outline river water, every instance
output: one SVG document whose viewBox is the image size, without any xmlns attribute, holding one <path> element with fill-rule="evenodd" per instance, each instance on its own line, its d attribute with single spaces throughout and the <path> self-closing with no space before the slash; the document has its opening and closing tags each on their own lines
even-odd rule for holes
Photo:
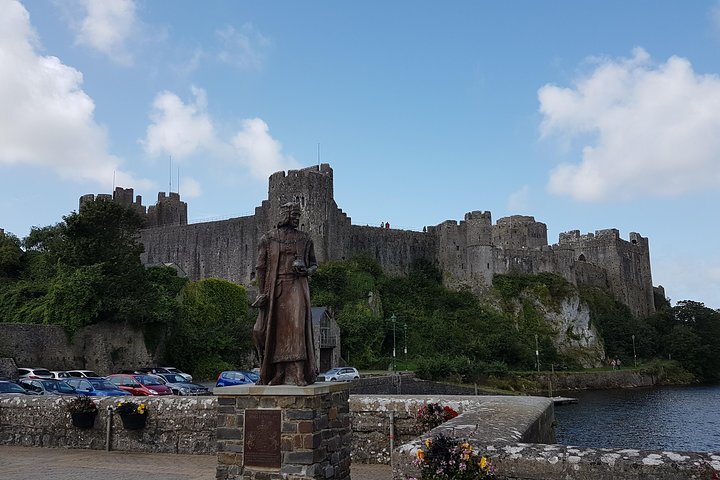
<svg viewBox="0 0 720 480">
<path fill-rule="evenodd" d="M 580 399 L 578 404 L 555 406 L 557 443 L 585 447 L 630 448 L 652 450 L 692 451 L 705 452 L 720 452 L 720 386 L 708 386 L 645 388 L 578 392 L 566 395 Z"/>
</svg>

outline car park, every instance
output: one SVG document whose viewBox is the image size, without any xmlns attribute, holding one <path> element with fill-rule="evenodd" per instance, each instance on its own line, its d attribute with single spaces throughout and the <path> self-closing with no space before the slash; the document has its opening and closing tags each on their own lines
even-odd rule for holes
<svg viewBox="0 0 720 480">
<path fill-rule="evenodd" d="M 325 379 L 325 381 L 346 381 L 359 379 L 360 375 L 357 369 L 353 367 L 337 367 L 329 370 L 322 375 Z"/>
<path fill-rule="evenodd" d="M 22 367 L 18 369 L 18 378 L 52 378 L 52 373 L 47 369 L 39 367 Z"/>
<path fill-rule="evenodd" d="M 65 372 L 70 376 L 77 378 L 96 378 L 101 377 L 99 374 L 92 370 L 69 370 Z"/>
<path fill-rule="evenodd" d="M 194 378 L 190 374 L 183 372 L 180 370 L 174 367 L 160 367 L 165 369 L 169 373 L 177 374 L 182 376 L 185 377 L 186 381 L 188 382 L 192 382 Z"/>
<path fill-rule="evenodd" d="M 63 380 L 51 379 L 37 379 L 25 378 L 18 381 L 19 385 L 21 386 L 31 394 L 42 395 L 58 395 L 62 396 L 73 395 L 78 395 L 77 391 L 73 387 Z"/>
<path fill-rule="evenodd" d="M 115 374 L 107 376 L 107 379 L 121 389 L 135 396 L 146 396 L 169 395 L 173 394 L 171 388 L 163 384 L 162 381 L 153 375 L 143 374 L 130 375 L 124 374 Z"/>
<path fill-rule="evenodd" d="M 78 394 L 90 396 L 130 396 L 131 394 L 121 389 L 105 378 L 71 378 L 67 380 L 68 384 L 75 388 Z"/>
<path fill-rule="evenodd" d="M 183 376 L 187 382 L 192 382 L 193 379 L 191 375 L 185 373 L 174 367 L 145 367 L 137 369 L 137 373 L 162 374 L 177 374 Z"/>
<path fill-rule="evenodd" d="M 232 386 L 237 385 L 252 384 L 256 383 L 256 382 L 259 377 L 253 380 L 252 375 L 247 375 L 252 372 L 240 371 L 224 371 L 220 373 L 216 382 L 216 387 Z"/>
<path fill-rule="evenodd" d="M 165 381 L 167 386 L 171 388 L 173 394 L 178 395 L 204 395 L 208 394 L 208 388 L 198 384 L 187 382 L 183 376 L 179 374 L 167 373 L 161 373 L 156 375 Z"/>
<path fill-rule="evenodd" d="M 13 396 L 28 395 L 28 393 L 23 387 L 16 383 L 9 381 L 0 380 L 0 396 Z"/>
</svg>

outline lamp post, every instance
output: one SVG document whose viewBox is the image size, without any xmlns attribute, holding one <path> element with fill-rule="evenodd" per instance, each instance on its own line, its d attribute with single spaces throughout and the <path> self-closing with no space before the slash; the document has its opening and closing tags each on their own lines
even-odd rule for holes
<svg viewBox="0 0 720 480">
<path fill-rule="evenodd" d="M 635 342 L 635 336 L 633 333 L 632 338 L 633 348 L 634 362 L 634 366 L 637 367 L 637 360 Z"/>
<path fill-rule="evenodd" d="M 538 374 L 540 371 L 539 350 L 538 340 L 538 336 L 539 335 L 535 334 L 535 338 L 536 348 L 535 352 L 536 354 L 536 362 Z"/>
<path fill-rule="evenodd" d="M 396 315 L 392 313 L 391 319 L 393 326 L 393 371 L 397 370 L 396 369 Z"/>
<path fill-rule="evenodd" d="M 407 322 L 405 322 L 404 325 L 404 352 L 405 360 L 407 360 Z"/>
</svg>

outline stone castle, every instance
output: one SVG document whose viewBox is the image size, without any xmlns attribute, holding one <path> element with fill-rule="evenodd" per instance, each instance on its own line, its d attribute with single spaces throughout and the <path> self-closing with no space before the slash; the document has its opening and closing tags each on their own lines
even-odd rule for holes
<svg viewBox="0 0 720 480">
<path fill-rule="evenodd" d="M 575 285 L 589 285 L 603 288 L 641 317 L 655 312 L 648 240 L 637 233 L 630 233 L 629 240 L 621 239 L 617 229 L 608 229 L 582 235 L 576 230 L 560 234 L 558 244 L 548 245 L 546 225 L 529 216 L 512 216 L 500 219 L 493 225 L 490 211 L 470 211 L 460 222 L 449 220 L 435 226 L 428 226 L 422 232 L 353 225 L 350 218 L 335 203 L 333 192 L 333 170 L 327 163 L 316 166 L 272 174 L 269 179 L 268 199 L 255 209 L 254 215 L 204 223 L 187 224 L 187 206 L 176 193 L 159 193 L 157 205 L 144 209 L 139 196 L 133 201 L 133 189 L 117 189 L 111 198 L 145 215 L 147 226 L 140 235 L 145 249 L 142 259 L 145 264 L 175 263 L 193 280 L 210 277 L 218 277 L 249 286 L 255 278 L 256 248 L 261 235 L 271 228 L 280 205 L 289 201 L 299 202 L 302 208 L 301 229 L 313 236 L 318 261 L 347 259 L 362 253 L 375 258 L 387 274 L 405 274 L 416 260 L 427 260 L 438 266 L 447 285 L 454 288 L 467 287 L 479 295 L 491 285 L 493 275 L 514 272 L 532 274 L 547 272 L 558 274 Z M 79 201 L 92 201 L 93 195 L 85 195 Z"/>
</svg>

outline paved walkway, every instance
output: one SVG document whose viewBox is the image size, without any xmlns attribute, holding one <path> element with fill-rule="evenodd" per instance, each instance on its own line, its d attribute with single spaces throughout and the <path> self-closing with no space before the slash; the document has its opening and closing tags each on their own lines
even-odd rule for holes
<svg viewBox="0 0 720 480">
<path fill-rule="evenodd" d="M 41 479 L 64 480 L 86 480 L 99 477 L 105 480 L 146 480 L 150 478 L 154 480 L 215 480 L 216 457 L 211 455 L 146 454 L 116 451 L 109 452 L 93 450 L 17 447 L 13 446 L 0 446 L 0 480 L 30 480 Z M 352 480 L 390 480 L 392 476 L 390 467 L 386 465 L 366 465 L 358 464 L 352 466 Z"/>
</svg>

